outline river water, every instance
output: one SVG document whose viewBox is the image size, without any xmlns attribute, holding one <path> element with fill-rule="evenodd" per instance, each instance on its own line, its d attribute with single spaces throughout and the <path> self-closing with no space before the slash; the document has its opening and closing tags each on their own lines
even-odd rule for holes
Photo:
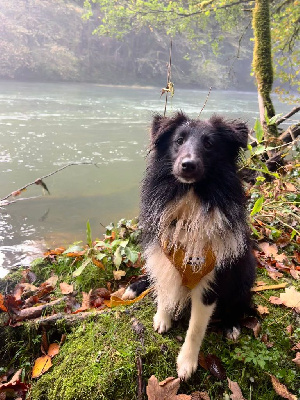
<svg viewBox="0 0 300 400">
<path fill-rule="evenodd" d="M 138 214 L 139 186 L 145 165 L 145 157 L 148 140 L 148 128 L 153 112 L 164 112 L 164 99 L 160 97 L 160 88 L 113 87 L 85 84 L 0 82 L 0 198 L 23 186 L 71 162 L 92 162 L 98 165 L 80 165 L 72 166 L 44 180 L 51 194 L 47 194 L 39 185 L 31 186 L 17 198 L 30 197 L 36 198 L 16 202 L 0 209 L 0 277 L 9 266 L 29 263 L 31 257 L 39 254 L 48 247 L 67 245 L 75 241 L 85 241 L 86 221 L 90 221 L 94 238 L 102 236 L 104 226 L 123 217 L 130 219 Z M 257 93 L 212 91 L 201 118 L 207 118 L 215 112 L 230 118 L 242 118 L 252 126 L 258 116 Z M 207 95 L 205 91 L 177 89 L 174 98 L 168 105 L 169 112 L 180 109 L 194 117 L 199 114 Z M 290 106 L 282 105 L 275 101 L 278 110 L 284 113 L 290 110 Z"/>
</svg>

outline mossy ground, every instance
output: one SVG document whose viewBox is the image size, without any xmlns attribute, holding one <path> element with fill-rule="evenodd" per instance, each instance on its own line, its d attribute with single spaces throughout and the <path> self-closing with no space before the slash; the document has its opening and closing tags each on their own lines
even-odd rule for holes
<svg viewBox="0 0 300 400">
<path fill-rule="evenodd" d="M 82 399 L 131 400 L 137 398 L 137 379 L 138 375 L 136 362 L 137 356 L 141 357 L 143 365 L 143 379 L 145 384 L 153 373 L 160 381 L 169 376 L 176 376 L 176 358 L 181 344 L 177 337 L 184 337 L 189 317 L 174 323 L 173 328 L 166 335 L 159 335 L 153 331 L 152 323 L 155 307 L 150 296 L 132 306 L 116 308 L 97 316 L 93 316 L 75 326 L 67 332 L 67 338 L 59 353 L 53 360 L 53 367 L 38 379 L 32 381 L 32 386 L 27 398 L 33 400 L 49 400 L 56 399 L 73 400 Z M 296 354 L 291 349 L 293 344 L 300 341 L 300 330 L 297 326 L 296 315 L 289 309 L 270 304 L 268 300 L 270 295 L 278 295 L 278 291 L 266 291 L 254 296 L 255 302 L 268 307 L 270 313 L 261 319 L 262 329 L 259 337 L 255 338 L 251 330 L 243 328 L 242 335 L 236 343 L 227 341 L 215 327 L 210 328 L 205 338 L 202 349 L 205 355 L 213 354 L 220 358 L 229 378 L 239 383 L 245 398 L 255 400 L 268 400 L 279 399 L 272 387 L 268 373 L 273 374 L 296 395 L 300 397 L 300 384 L 296 366 L 292 361 Z M 34 360 L 40 355 L 41 331 L 25 325 L 16 328 L 10 327 L 1 328 L 1 341 L 6 344 L 1 349 L 1 367 L 11 366 L 24 368 L 28 379 Z M 190 381 L 181 384 L 180 392 L 189 394 L 197 390 L 206 390 L 212 399 L 223 399 L 225 393 L 229 393 L 227 381 L 220 381 L 200 366 Z M 47 332 L 50 342 L 58 340 L 65 329 L 63 322 Z M 132 317 L 137 319 L 145 328 L 143 334 L 143 344 L 132 328 Z M 268 341 L 273 343 L 273 347 L 268 348 L 259 340 L 263 334 L 268 334 Z M 272 283 L 263 270 L 259 270 L 257 279 L 262 279 L 267 283 Z M 290 324 L 295 327 L 292 337 L 285 329 Z"/>
</svg>

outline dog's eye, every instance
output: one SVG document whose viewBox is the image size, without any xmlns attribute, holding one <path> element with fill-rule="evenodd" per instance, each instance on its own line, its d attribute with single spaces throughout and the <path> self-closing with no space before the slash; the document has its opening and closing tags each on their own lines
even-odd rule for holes
<svg viewBox="0 0 300 400">
<path fill-rule="evenodd" d="M 204 137 L 203 143 L 205 148 L 208 149 L 210 149 L 212 147 L 212 143 L 211 139 L 207 138 L 209 137 Z"/>
<path fill-rule="evenodd" d="M 183 137 L 179 137 L 176 141 L 176 142 L 178 145 L 182 145 L 184 142 L 184 141 Z"/>
</svg>

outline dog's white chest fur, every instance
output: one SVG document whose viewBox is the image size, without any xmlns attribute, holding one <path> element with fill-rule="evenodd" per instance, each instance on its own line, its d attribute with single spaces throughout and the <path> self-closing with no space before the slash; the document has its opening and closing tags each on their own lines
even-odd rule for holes
<svg viewBox="0 0 300 400">
<path fill-rule="evenodd" d="M 206 210 L 194 193 L 192 188 L 187 194 L 178 201 L 174 201 L 169 203 L 161 217 L 159 229 L 160 233 L 160 240 L 175 248 L 179 246 L 184 248 L 186 254 L 185 261 L 203 259 L 205 253 L 204 249 L 211 248 L 218 266 L 222 266 L 225 261 L 231 260 L 241 255 L 245 246 L 245 236 L 242 227 L 233 231 L 228 220 L 222 212 L 218 209 Z"/>
</svg>

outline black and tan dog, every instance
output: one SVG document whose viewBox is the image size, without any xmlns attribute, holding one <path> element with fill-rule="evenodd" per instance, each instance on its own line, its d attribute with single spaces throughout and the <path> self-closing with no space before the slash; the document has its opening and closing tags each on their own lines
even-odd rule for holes
<svg viewBox="0 0 300 400">
<path fill-rule="evenodd" d="M 191 315 L 185 340 L 177 359 L 178 376 L 182 379 L 188 379 L 197 367 L 199 350 L 209 321 L 214 312 L 220 316 L 228 336 L 234 339 L 240 334 L 239 320 L 249 307 L 251 296 L 251 289 L 255 276 L 255 261 L 251 250 L 245 211 L 245 197 L 241 183 L 237 174 L 236 161 L 240 149 L 247 146 L 248 127 L 241 121 L 225 121 L 222 117 L 215 116 L 206 121 L 191 119 L 180 112 L 170 118 L 156 115 L 153 120 L 151 131 L 151 149 L 146 172 L 142 187 L 140 222 L 143 234 L 142 239 L 148 277 L 154 285 L 157 303 L 157 311 L 154 317 L 154 329 L 161 333 L 165 332 L 171 327 L 172 319 L 191 301 Z M 128 298 L 138 294 L 145 282 L 141 282 L 128 288 L 123 297 Z"/>
</svg>

